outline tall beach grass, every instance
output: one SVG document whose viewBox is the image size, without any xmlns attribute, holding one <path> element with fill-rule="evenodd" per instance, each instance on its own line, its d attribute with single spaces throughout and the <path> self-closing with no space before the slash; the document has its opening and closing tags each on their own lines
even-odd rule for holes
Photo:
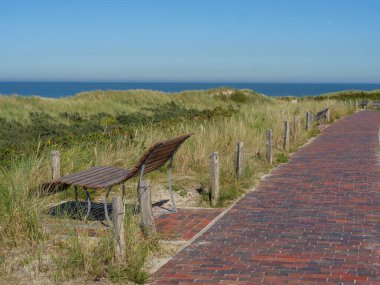
<svg viewBox="0 0 380 285">
<path fill-rule="evenodd" d="M 303 99 L 296 102 L 271 98 L 246 90 L 223 89 L 185 92 L 172 94 L 152 91 L 99 91 L 80 94 L 74 97 L 61 99 L 27 98 L 18 96 L 0 97 L 1 117 L 9 126 L 17 126 L 20 130 L 31 123 L 32 113 L 47 114 L 40 125 L 55 123 L 54 127 L 67 126 L 65 136 L 41 129 L 41 135 L 36 138 L 22 134 L 18 137 L 29 140 L 29 148 L 20 148 L 22 152 L 16 155 L 10 152 L 0 165 L 0 263 L 7 275 L 12 275 L 12 271 L 6 265 L 15 250 L 22 248 L 37 248 L 41 245 L 55 244 L 53 252 L 47 253 L 56 264 L 53 276 L 57 280 L 75 279 L 84 274 L 90 279 L 99 277 L 122 281 L 127 279 L 142 282 L 147 278 L 142 266 L 149 252 L 155 250 L 158 241 L 144 238 L 138 228 L 138 217 L 131 215 L 127 219 L 127 249 L 135 254 L 127 257 L 124 266 L 106 266 L 112 263 L 112 246 L 104 240 L 94 247 L 85 248 L 74 233 L 70 244 L 64 243 L 59 246 L 43 231 L 44 210 L 49 202 L 61 199 L 62 192 L 49 197 L 40 186 L 51 179 L 49 160 L 51 150 L 56 149 L 61 152 L 61 171 L 63 175 L 97 165 L 109 165 L 130 168 L 148 147 L 158 141 L 186 133 L 194 134 L 180 149 L 175 157 L 173 182 L 176 189 L 188 190 L 196 183 L 201 185 L 204 195 L 200 195 L 198 205 L 209 206 L 208 196 L 209 186 L 209 157 L 212 152 L 218 151 L 220 156 L 221 195 L 217 207 L 224 207 L 255 185 L 261 176 L 269 171 L 271 167 L 265 160 L 265 131 L 270 127 L 273 131 L 274 153 L 274 165 L 286 161 L 289 154 L 303 144 L 312 136 L 318 133 L 314 127 L 308 132 L 304 130 L 304 118 L 301 122 L 301 132 L 291 138 L 291 148 L 289 152 L 282 148 L 284 120 L 292 122 L 297 115 L 303 118 L 306 111 L 316 112 L 327 107 L 331 107 L 333 120 L 355 111 L 327 97 L 323 100 Z M 244 142 L 246 172 L 240 180 L 236 179 L 234 168 L 236 142 Z M 107 120 L 105 128 L 81 134 L 71 135 L 70 131 L 90 124 L 93 117 L 105 113 Z M 139 113 L 152 119 L 138 122 L 135 127 L 116 118 Z M 166 174 L 164 170 L 149 174 L 153 189 L 166 183 Z M 11 137 L 11 129 L 2 130 L 1 144 Z M 61 115 L 65 113 L 77 116 L 79 122 Z M 100 257 L 94 248 L 98 248 L 105 256 Z M 154 111 L 164 105 L 164 111 Z M 83 268 L 79 273 L 74 267 Z M 174 111 L 179 106 L 180 113 Z M 175 108 L 167 108 L 168 104 Z"/>
</svg>

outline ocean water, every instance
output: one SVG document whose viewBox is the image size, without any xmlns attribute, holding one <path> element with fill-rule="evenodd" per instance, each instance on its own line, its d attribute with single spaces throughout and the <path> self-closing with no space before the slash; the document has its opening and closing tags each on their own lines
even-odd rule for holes
<svg viewBox="0 0 380 285">
<path fill-rule="evenodd" d="M 16 94 L 26 96 L 36 95 L 44 97 L 55 98 L 71 96 L 84 91 L 101 90 L 117 90 L 140 89 L 148 89 L 169 92 L 178 92 L 186 90 L 198 90 L 215 88 L 223 86 L 227 86 L 240 89 L 243 88 L 251 89 L 257 92 L 270 96 L 297 96 L 318 95 L 326 93 L 352 89 L 369 91 L 376 89 L 380 89 L 380 84 L 358 84 L 318 83 L 166 83 L 162 82 L 158 83 L 148 82 L 127 82 L 123 83 L 111 82 L 0 82 L 0 94 L 5 95 Z"/>
</svg>

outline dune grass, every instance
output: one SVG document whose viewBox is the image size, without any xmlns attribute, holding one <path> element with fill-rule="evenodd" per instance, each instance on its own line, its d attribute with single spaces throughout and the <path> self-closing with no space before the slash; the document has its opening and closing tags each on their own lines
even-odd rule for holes
<svg viewBox="0 0 380 285">
<path fill-rule="evenodd" d="M 267 97 L 248 90 L 235 90 L 224 88 L 204 91 L 193 91 L 169 94 L 160 92 L 140 90 L 134 91 L 99 91 L 84 93 L 69 98 L 55 99 L 20 97 L 16 96 L 0 97 L 1 120 L 4 126 L 0 131 L 1 138 L 0 175 L 0 264 L 3 274 L 11 276 L 17 266 L 12 269 L 6 266 L 13 252 L 20 248 L 30 249 L 55 245 L 53 251 L 44 253 L 54 262 L 52 278 L 59 281 L 81 277 L 90 279 L 109 278 L 115 281 L 133 280 L 142 284 L 147 277 L 142 267 L 149 253 L 157 249 L 157 240 L 144 238 L 138 228 L 138 217 L 130 215 L 126 222 L 128 251 L 132 252 L 121 266 L 112 263 L 112 245 L 105 239 L 93 246 L 85 247 L 74 233 L 70 243 L 57 243 L 43 229 L 43 208 L 50 199 L 61 199 L 64 192 L 47 197 L 40 185 L 50 180 L 49 156 L 52 149 L 61 151 L 61 171 L 63 175 L 95 165 L 110 165 L 128 168 L 135 164 L 146 148 L 158 141 L 186 133 L 195 134 L 179 149 L 174 162 L 174 188 L 184 192 L 196 182 L 201 185 L 203 191 L 199 198 L 198 205 L 209 206 L 209 157 L 212 152 L 218 151 L 220 158 L 221 195 L 217 207 L 226 206 L 256 184 L 259 178 L 273 168 L 265 160 L 265 130 L 270 127 L 273 131 L 274 153 L 274 165 L 285 162 L 289 159 L 289 154 L 317 133 L 316 127 L 307 132 L 301 127 L 301 132 L 291 137 L 291 148 L 289 152 L 282 149 L 284 120 L 293 121 L 295 116 L 304 116 L 306 111 L 316 112 L 326 107 L 332 108 L 332 118 L 337 119 L 353 111 L 327 96 L 324 100 L 304 99 L 294 102 Z M 237 180 L 234 172 L 235 148 L 238 141 L 244 142 L 245 170 L 243 177 Z M 165 169 L 148 175 L 153 187 L 166 183 Z M 301 126 L 305 124 L 302 118 Z"/>
</svg>

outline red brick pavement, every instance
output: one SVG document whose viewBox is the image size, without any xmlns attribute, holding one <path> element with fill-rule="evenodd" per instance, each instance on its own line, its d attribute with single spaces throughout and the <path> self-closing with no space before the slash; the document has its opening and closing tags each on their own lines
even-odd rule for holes
<svg viewBox="0 0 380 285">
<path fill-rule="evenodd" d="M 215 218 L 223 211 L 220 209 L 185 209 L 179 208 L 178 213 L 172 214 L 163 214 L 155 218 L 155 221 L 158 233 L 165 239 L 174 240 L 189 240 L 192 238 L 205 227 Z"/>
<path fill-rule="evenodd" d="M 303 284 L 380 284 L 380 168 L 377 157 L 379 148 L 378 135 L 380 123 L 380 112 L 372 111 L 364 111 L 342 119 L 328 128 L 310 144 L 303 148 L 294 155 L 289 163 L 274 170 L 272 176 L 263 181 L 256 192 L 250 192 L 205 233 L 178 254 L 154 274 L 151 280 L 152 284 Z"/>
</svg>

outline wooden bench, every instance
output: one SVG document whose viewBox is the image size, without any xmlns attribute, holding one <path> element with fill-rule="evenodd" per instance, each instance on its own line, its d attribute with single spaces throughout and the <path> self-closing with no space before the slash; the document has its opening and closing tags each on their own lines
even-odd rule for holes
<svg viewBox="0 0 380 285">
<path fill-rule="evenodd" d="M 187 134 L 156 143 L 145 152 L 137 164 L 131 170 L 109 166 L 97 166 L 75 173 L 65 176 L 53 181 L 54 184 L 63 186 L 64 187 L 74 186 L 76 203 L 78 203 L 78 187 L 82 187 L 86 193 L 87 209 L 85 220 L 89 217 L 91 209 L 91 201 L 88 189 L 108 189 L 104 201 L 104 212 L 107 223 L 110 224 L 110 220 L 108 214 L 108 208 L 107 203 L 109 194 L 114 186 L 122 184 L 123 197 L 125 192 L 125 187 L 124 183 L 131 178 L 139 176 L 139 186 L 143 178 L 143 175 L 158 169 L 159 168 L 169 162 L 168 181 L 169 179 L 169 192 L 173 207 L 173 212 L 177 211 L 172 191 L 172 164 L 175 153 L 183 142 L 189 138 L 193 134 Z"/>
<path fill-rule="evenodd" d="M 368 107 L 368 100 L 365 99 L 361 101 L 359 105 L 362 106 L 360 107 L 364 109 L 367 105 Z"/>
<path fill-rule="evenodd" d="M 316 121 L 322 121 L 323 119 L 327 121 L 327 116 L 329 109 L 330 108 L 326 108 L 316 114 Z"/>
</svg>

